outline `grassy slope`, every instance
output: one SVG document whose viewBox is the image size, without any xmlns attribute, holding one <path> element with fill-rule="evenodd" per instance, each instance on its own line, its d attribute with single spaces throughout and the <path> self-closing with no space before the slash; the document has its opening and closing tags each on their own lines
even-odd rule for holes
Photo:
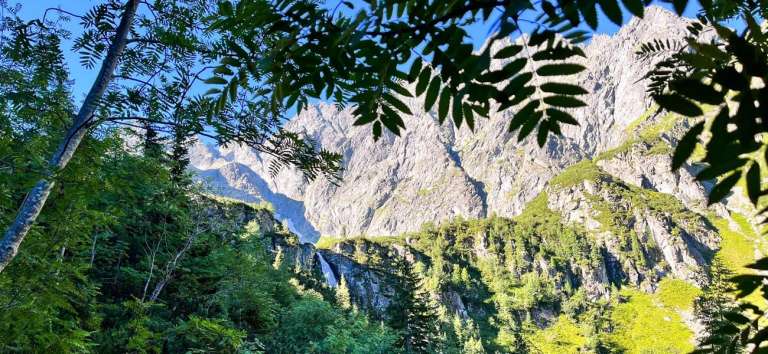
<svg viewBox="0 0 768 354">
<path fill-rule="evenodd" d="M 679 353 L 690 352 L 693 348 L 693 333 L 684 325 L 679 311 L 691 311 L 694 299 L 699 295 L 700 290 L 681 280 L 667 278 L 662 281 L 656 294 L 646 294 L 634 289 L 623 289 L 622 294 L 626 301 L 615 305 L 610 317 L 615 327 L 614 332 L 607 336 L 608 341 L 617 346 L 625 349 L 627 353 Z M 718 230 L 722 239 L 721 248 L 717 254 L 735 274 L 749 272 L 745 265 L 754 262 L 759 254 L 768 254 L 768 244 L 756 234 L 746 217 L 735 212 L 731 217 L 736 225 L 732 227 L 726 219 L 708 216 L 709 220 Z M 562 316 L 551 326 L 534 334 L 531 338 L 543 353 L 574 353 L 586 343 L 585 330 L 569 318 Z M 658 122 L 647 127 L 639 132 L 639 138 L 631 139 L 617 148 L 608 151 L 598 156 L 596 160 L 614 158 L 617 154 L 629 151 L 634 144 L 647 143 L 654 145 L 647 153 L 671 153 L 672 149 L 657 148 L 659 135 L 672 127 L 675 116 L 670 114 L 661 118 Z M 584 180 L 593 180 L 600 175 L 600 169 L 591 161 L 583 161 L 567 169 L 551 181 L 554 186 L 570 187 Z M 627 131 L 634 131 L 651 116 L 652 108 L 629 125 Z M 767 305 L 759 294 L 752 294 L 747 300 Z"/>
<path fill-rule="evenodd" d="M 687 353 L 694 349 L 692 332 L 683 321 L 681 313 L 690 313 L 695 299 L 700 293 L 699 289 L 681 280 L 666 277 L 660 284 L 656 293 L 648 294 L 633 288 L 622 288 L 619 297 L 612 300 L 613 305 L 609 315 L 613 328 L 611 333 L 603 333 L 603 341 L 628 353 Z M 718 230 L 722 238 L 721 250 L 717 253 L 734 272 L 741 273 L 748 271 L 744 266 L 754 261 L 756 253 L 768 254 L 768 245 L 753 231 L 745 217 L 735 213 L 732 217 L 736 226 L 732 227 L 727 220 L 711 216 L 707 217 Z M 590 344 L 588 324 L 578 323 L 565 315 L 560 315 L 551 326 L 528 334 L 528 339 L 541 353 L 577 353 Z M 673 150 L 658 137 L 671 128 L 678 117 L 668 114 L 639 131 L 637 137 L 614 149 L 600 155 L 594 160 L 607 159 L 629 150 L 636 144 L 643 143 L 652 145 L 647 154 L 669 154 Z M 593 161 L 586 160 L 573 165 L 551 180 L 552 187 L 567 188 L 586 180 L 595 180 L 603 174 Z M 668 207 L 675 213 L 682 205 L 676 200 L 672 203 L 667 202 L 674 197 L 655 192 L 632 188 L 632 192 L 639 195 L 651 207 L 652 201 L 663 200 L 662 207 Z M 522 218 L 533 209 L 540 209 L 540 205 L 546 206 L 546 194 L 542 194 L 529 204 Z M 654 113 L 653 106 L 627 128 L 634 131 Z M 402 242 L 404 237 L 388 237 L 371 239 L 375 242 L 385 244 Z M 341 239 L 321 238 L 317 246 L 321 248 L 330 248 Z"/>
</svg>

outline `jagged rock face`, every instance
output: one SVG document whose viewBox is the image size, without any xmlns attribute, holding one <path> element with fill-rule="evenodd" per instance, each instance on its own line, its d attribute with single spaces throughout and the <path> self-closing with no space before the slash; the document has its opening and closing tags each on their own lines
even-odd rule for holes
<svg viewBox="0 0 768 354">
<path fill-rule="evenodd" d="M 393 244 L 386 246 L 365 240 L 359 240 L 355 242 L 344 242 L 336 244 L 331 250 L 318 250 L 328 262 L 334 272 L 339 278 L 344 277 L 348 287 L 352 301 L 361 309 L 378 319 L 384 319 L 388 316 L 387 311 L 396 290 L 392 287 L 393 282 L 392 275 L 386 267 L 386 262 L 380 262 L 391 257 L 393 253 L 411 263 L 420 262 L 429 262 L 427 257 L 411 248 L 407 240 L 402 244 Z M 470 312 L 483 310 L 468 306 L 457 292 L 450 289 L 443 289 L 440 293 L 434 294 L 436 302 L 446 307 L 452 314 L 456 314 L 463 318 L 468 318 Z"/>
<path fill-rule="evenodd" d="M 650 292 L 664 276 L 670 275 L 701 286 L 707 281 L 706 270 L 715 251 L 719 248 L 720 238 L 712 225 L 702 216 L 689 210 L 681 203 L 671 196 L 627 185 L 608 175 L 600 175 L 593 180 L 585 180 L 567 188 L 551 187 L 547 189 L 548 207 L 562 216 L 566 223 L 582 225 L 595 237 L 595 241 L 604 247 L 604 254 L 607 277 L 610 283 L 633 285 Z M 598 278 L 597 282 L 605 282 Z"/>
<path fill-rule="evenodd" d="M 338 274 L 339 279 L 344 278 L 348 287 L 351 299 L 359 308 L 370 314 L 375 318 L 384 318 L 393 296 L 394 291 L 391 285 L 392 283 L 382 271 L 358 262 L 354 260 L 354 250 L 347 247 L 328 251 L 324 250 L 319 250 L 323 255 L 333 270 L 334 274 Z"/>
<path fill-rule="evenodd" d="M 585 47 L 587 68 L 575 81 L 592 92 L 584 97 L 589 106 L 573 111 L 581 126 L 564 128 L 564 136 L 551 138 L 543 149 L 530 139 L 519 143 L 515 136 L 506 132 L 511 112 L 493 114 L 489 120 L 479 122 L 474 133 L 465 126 L 458 130 L 450 124 L 438 125 L 434 112 L 425 112 L 419 99 L 406 100 L 415 115 L 404 117 L 407 127 L 400 138 L 387 133 L 380 141 L 374 142 L 368 127 L 353 127 L 350 110 L 338 111 L 334 106 L 322 104 L 306 109 L 287 124 L 287 128 L 315 139 L 326 149 L 339 152 L 344 156 L 344 181 L 337 187 L 325 180 L 305 181 L 297 171 L 287 169 L 273 178 L 268 173 L 269 158 L 239 146 L 220 148 L 198 144 L 190 152 L 192 165 L 203 178 L 210 178 L 219 193 L 246 200 L 266 200 L 274 204 L 279 217 L 289 219 L 304 241 L 315 241 L 319 235 L 390 235 L 417 229 L 423 222 L 446 220 L 458 215 L 466 217 L 484 217 L 492 214 L 512 216 L 521 212 L 526 204 L 542 190 L 550 179 L 565 167 L 585 158 L 590 158 L 617 145 L 626 138 L 625 127 L 650 106 L 642 76 L 653 63 L 638 59 L 634 54 L 639 43 L 655 38 L 679 36 L 684 33 L 686 22 L 662 8 L 648 8 L 644 20 L 634 19 L 613 36 L 598 35 Z M 698 192 L 689 188 L 681 192 L 695 198 Z"/>
</svg>

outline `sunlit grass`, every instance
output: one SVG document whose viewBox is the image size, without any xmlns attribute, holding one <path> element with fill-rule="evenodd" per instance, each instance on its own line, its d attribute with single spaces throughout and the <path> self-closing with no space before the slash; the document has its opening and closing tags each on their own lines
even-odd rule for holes
<svg viewBox="0 0 768 354">
<path fill-rule="evenodd" d="M 694 348 L 692 341 L 693 333 L 685 324 L 679 314 L 673 309 L 663 306 L 657 295 L 647 294 L 641 291 L 632 289 L 625 289 L 620 294 L 629 300 L 615 305 L 610 317 L 615 329 L 608 337 L 609 340 L 627 353 L 690 353 Z"/>
</svg>

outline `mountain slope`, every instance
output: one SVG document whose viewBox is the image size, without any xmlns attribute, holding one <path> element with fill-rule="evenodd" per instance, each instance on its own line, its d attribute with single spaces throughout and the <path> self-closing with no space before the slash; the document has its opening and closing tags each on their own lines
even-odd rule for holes
<svg viewBox="0 0 768 354">
<path fill-rule="evenodd" d="M 552 137 L 543 149 L 530 139 L 518 143 L 515 135 L 506 132 L 511 113 L 495 114 L 489 120 L 479 122 L 473 133 L 465 126 L 458 130 L 450 124 L 438 125 L 434 112 L 425 112 L 419 99 L 406 100 L 416 114 L 404 118 L 408 128 L 400 138 L 387 133 L 379 142 L 374 142 L 368 129 L 353 127 L 350 110 L 338 111 L 334 106 L 323 104 L 308 108 L 288 123 L 288 129 L 302 133 L 318 141 L 324 148 L 342 153 L 344 157 L 344 181 L 337 187 L 324 180 L 306 181 L 294 170 L 285 170 L 273 179 L 266 171 L 270 159 L 238 146 L 220 148 L 198 144 L 191 152 L 192 166 L 208 175 L 230 164 L 241 164 L 214 180 L 215 187 L 232 196 L 245 194 L 272 202 L 280 215 L 303 227 L 299 231 L 304 241 L 315 241 L 319 235 L 390 235 L 415 230 L 424 222 L 446 220 L 456 216 L 483 217 L 491 215 L 515 216 L 545 187 L 547 181 L 564 168 L 586 158 L 590 158 L 619 145 L 633 133 L 625 129 L 652 104 L 644 92 L 645 82 L 640 80 L 651 63 L 638 59 L 634 54 L 637 44 L 653 38 L 678 35 L 684 32 L 686 21 L 663 9 L 651 7 L 643 20 L 634 19 L 613 36 L 596 36 L 585 48 L 588 58 L 583 62 L 587 68 L 576 80 L 592 92 L 585 97 L 588 106 L 573 111 L 581 126 L 565 128 L 563 137 Z M 241 175 L 252 174 L 260 176 L 264 183 L 244 184 Z"/>
</svg>

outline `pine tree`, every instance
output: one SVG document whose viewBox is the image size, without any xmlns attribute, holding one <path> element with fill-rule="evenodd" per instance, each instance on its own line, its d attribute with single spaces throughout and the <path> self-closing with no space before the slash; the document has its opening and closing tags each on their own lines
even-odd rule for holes
<svg viewBox="0 0 768 354">
<path fill-rule="evenodd" d="M 438 346 L 437 324 L 439 323 L 435 308 L 428 294 L 423 290 L 421 277 L 412 269 L 412 265 L 398 255 L 393 255 L 391 267 L 394 281 L 394 295 L 391 303 L 387 310 L 390 326 L 401 333 L 399 344 L 406 353 L 430 353 L 431 349 Z"/>
<path fill-rule="evenodd" d="M 185 179 L 185 173 L 190 161 L 188 154 L 189 135 L 187 131 L 181 127 L 177 127 L 174 131 L 173 143 L 170 154 L 169 159 L 170 168 L 172 180 L 177 183 L 183 182 Z"/>
<path fill-rule="evenodd" d="M 733 272 L 726 267 L 721 258 L 715 257 L 710 269 L 711 280 L 703 290 L 702 295 L 694 302 L 694 311 L 705 327 L 706 334 L 701 343 L 701 349 L 719 353 L 737 353 L 742 348 L 736 347 L 729 347 L 733 344 L 738 345 L 739 341 L 734 341 L 734 336 L 739 333 L 733 322 L 727 317 L 740 311 L 732 295 L 735 290 L 734 284 L 730 279 L 734 276 Z"/>
<path fill-rule="evenodd" d="M 162 138 L 152 124 L 146 123 L 145 122 L 144 127 L 145 133 L 143 139 L 142 145 L 144 156 L 150 158 L 162 160 L 164 154 L 162 144 Z"/>
<path fill-rule="evenodd" d="M 335 295 L 336 301 L 339 306 L 344 309 L 349 310 L 353 308 L 353 306 L 348 286 L 344 276 L 342 275 L 340 279 L 339 283 L 335 290 Z"/>
</svg>

